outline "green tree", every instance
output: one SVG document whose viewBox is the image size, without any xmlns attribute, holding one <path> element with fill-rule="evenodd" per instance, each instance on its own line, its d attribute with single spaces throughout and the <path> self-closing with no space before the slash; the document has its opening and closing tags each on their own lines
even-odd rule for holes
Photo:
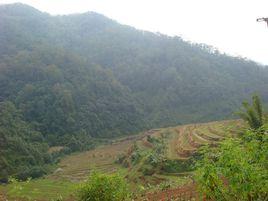
<svg viewBox="0 0 268 201">
<path fill-rule="evenodd" d="M 23 120 L 20 110 L 17 109 L 13 103 L 8 101 L 4 102 L 0 102 L 0 182 L 7 182 L 8 176 L 12 175 L 16 177 L 21 180 L 25 180 L 29 177 L 35 178 L 41 176 L 46 173 L 45 165 L 51 163 L 50 159 L 50 154 L 47 153 L 48 149 L 48 146 L 44 140 L 42 134 L 34 129 L 32 126 Z"/>
<path fill-rule="evenodd" d="M 244 109 L 237 113 L 241 118 L 247 122 L 252 129 L 257 129 L 263 126 L 263 117 L 262 104 L 260 99 L 259 96 L 255 95 L 252 98 L 252 105 L 251 105 L 246 101 L 245 100 L 242 104 Z"/>
<path fill-rule="evenodd" d="M 78 200 L 81 201 L 123 201 L 128 199 L 129 197 L 129 193 L 126 181 L 120 176 L 116 174 L 110 175 L 94 172 L 90 175 L 90 176 L 88 180 L 78 188 Z"/>
</svg>

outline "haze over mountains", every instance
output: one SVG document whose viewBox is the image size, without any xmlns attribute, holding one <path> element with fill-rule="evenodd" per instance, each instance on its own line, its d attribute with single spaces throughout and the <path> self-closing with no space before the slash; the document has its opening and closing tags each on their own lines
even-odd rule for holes
<svg viewBox="0 0 268 201">
<path fill-rule="evenodd" d="M 268 69 L 253 62 L 221 54 L 203 45 L 191 44 L 178 37 L 172 37 L 139 30 L 128 26 L 122 25 L 100 14 L 91 12 L 80 14 L 61 16 L 51 16 L 24 4 L 0 5 L 0 99 L 1 103 L 0 114 L 0 141 L 6 146 L 8 141 L 12 146 L 4 153 L 7 157 L 0 162 L 5 171 L 2 175 L 20 170 L 14 170 L 14 166 L 24 157 L 24 166 L 38 166 L 49 161 L 49 156 L 40 156 L 33 151 L 44 153 L 48 146 L 55 145 L 64 145 L 73 150 L 87 148 L 91 137 L 111 137 L 136 133 L 149 128 L 196 122 L 201 122 L 232 117 L 235 108 L 245 99 L 255 92 L 259 93 L 265 102 L 268 102 L 267 90 L 268 86 Z M 20 147 L 24 150 L 19 152 L 15 148 Z M 32 153 L 30 159 L 26 154 Z M 16 154 L 18 158 L 10 157 Z M 32 148 L 32 141 L 36 143 Z"/>
</svg>

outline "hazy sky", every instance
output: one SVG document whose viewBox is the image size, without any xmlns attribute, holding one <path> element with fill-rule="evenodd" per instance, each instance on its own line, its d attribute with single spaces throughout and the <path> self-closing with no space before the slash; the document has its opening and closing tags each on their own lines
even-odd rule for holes
<svg viewBox="0 0 268 201">
<path fill-rule="evenodd" d="M 130 25 L 137 28 L 172 35 L 178 35 L 187 40 L 200 43 L 204 43 L 215 46 L 221 50 L 233 55 L 240 55 L 268 65 L 268 27 L 264 22 L 260 23 L 255 22 L 257 17 L 268 17 L 268 0 L 16 0 L 0 0 L 0 3 L 5 3 L 22 2 L 33 6 L 38 9 L 54 15 L 59 14 L 79 13 L 89 11 L 96 11 L 116 20 L 121 23 Z"/>
</svg>

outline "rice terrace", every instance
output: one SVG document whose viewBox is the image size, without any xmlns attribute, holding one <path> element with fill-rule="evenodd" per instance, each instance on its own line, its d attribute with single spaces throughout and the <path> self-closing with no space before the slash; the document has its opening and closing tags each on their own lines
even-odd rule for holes
<svg viewBox="0 0 268 201">
<path fill-rule="evenodd" d="M 86 179 L 91 171 L 97 171 L 109 173 L 120 172 L 127 180 L 130 183 L 132 191 L 137 192 L 137 200 L 164 200 L 170 198 L 181 198 L 186 197 L 197 198 L 189 167 L 191 164 L 192 157 L 198 153 L 198 148 L 204 145 L 216 146 L 220 140 L 234 136 L 243 128 L 243 124 L 241 120 L 229 120 L 198 124 L 192 124 L 173 127 L 154 129 L 148 131 L 141 134 L 113 140 L 92 150 L 80 153 L 75 153 L 62 159 L 56 167 L 54 172 L 43 178 L 26 182 L 21 185 L 21 189 L 14 190 L 16 184 L 11 184 L 5 187 L 1 187 L 1 199 L 15 200 L 19 198 L 39 200 L 47 200 L 56 199 L 60 196 L 67 200 L 72 199 L 74 186 Z M 62 148 L 52 146 L 51 150 L 58 151 Z"/>
</svg>

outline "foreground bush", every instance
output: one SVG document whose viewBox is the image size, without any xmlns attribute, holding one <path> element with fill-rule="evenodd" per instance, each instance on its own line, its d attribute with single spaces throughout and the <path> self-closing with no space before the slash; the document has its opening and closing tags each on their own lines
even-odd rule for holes
<svg viewBox="0 0 268 201">
<path fill-rule="evenodd" d="M 268 135 L 263 131 L 267 129 L 263 127 L 263 130 L 254 131 L 250 130 L 245 133 L 242 139 L 230 139 L 222 142 L 220 146 L 212 151 L 209 148 L 204 154 L 204 158 L 198 164 L 198 168 L 196 172 L 196 178 L 200 192 L 209 200 L 228 201 L 239 201 L 267 200 L 268 196 L 268 165 L 267 161 L 268 153 Z"/>
<path fill-rule="evenodd" d="M 79 201 L 123 201 L 128 199 L 129 197 L 129 193 L 126 181 L 120 176 L 116 174 L 110 175 L 95 172 L 90 175 L 90 176 L 88 180 L 78 188 L 78 193 L 77 193 Z"/>
</svg>

